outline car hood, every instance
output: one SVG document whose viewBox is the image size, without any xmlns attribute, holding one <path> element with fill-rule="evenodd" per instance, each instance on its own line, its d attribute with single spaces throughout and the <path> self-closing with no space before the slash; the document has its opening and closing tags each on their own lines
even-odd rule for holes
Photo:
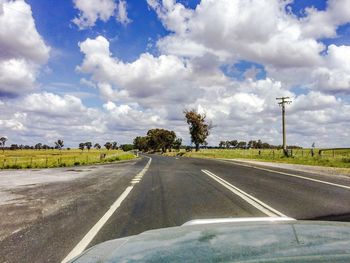
<svg viewBox="0 0 350 263">
<path fill-rule="evenodd" d="M 310 221 L 292 221 L 288 220 L 278 221 L 271 220 L 267 221 L 252 220 L 251 221 L 223 220 L 216 220 L 192 221 L 182 226 L 147 231 L 137 235 L 105 242 L 91 248 L 71 261 L 88 263 L 107 262 L 238 262 L 350 262 L 350 223 Z"/>
</svg>

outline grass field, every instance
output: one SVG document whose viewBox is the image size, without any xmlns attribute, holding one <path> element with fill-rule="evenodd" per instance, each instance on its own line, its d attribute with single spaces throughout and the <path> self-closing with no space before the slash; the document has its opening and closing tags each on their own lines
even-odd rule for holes
<svg viewBox="0 0 350 263">
<path fill-rule="evenodd" d="M 318 154 L 318 149 L 314 150 L 315 155 L 312 157 L 310 149 L 296 149 L 292 151 L 293 156 L 288 158 L 283 156 L 283 150 L 260 149 L 250 149 L 246 150 L 240 149 L 202 149 L 198 152 L 193 151 L 191 152 L 185 152 L 183 149 L 179 152 L 175 152 L 167 153 L 167 155 L 180 155 L 188 157 L 211 158 L 218 158 L 237 159 L 241 158 L 246 159 L 251 159 L 263 161 L 268 161 L 286 163 L 310 165 L 333 167 L 350 168 L 350 150 L 331 150 L 323 151 L 321 155 Z"/>
<path fill-rule="evenodd" d="M 127 160 L 135 158 L 134 154 L 120 150 L 99 150 L 91 149 L 90 151 L 86 150 L 82 151 L 78 149 L 73 149 L 69 150 L 63 149 L 65 150 L 10 150 L 0 151 L 0 169 L 13 169 L 36 168 L 64 167 L 69 166 L 84 165 L 98 163 L 115 162 L 113 161 Z M 106 156 L 100 156 L 104 154 Z"/>
</svg>

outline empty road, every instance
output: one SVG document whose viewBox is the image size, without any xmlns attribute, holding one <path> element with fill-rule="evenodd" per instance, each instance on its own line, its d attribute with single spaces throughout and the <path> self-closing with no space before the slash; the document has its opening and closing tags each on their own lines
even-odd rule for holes
<svg viewBox="0 0 350 263">
<path fill-rule="evenodd" d="M 136 234 L 147 230 L 180 225 L 190 220 L 204 218 L 287 216 L 297 219 L 310 219 L 350 221 L 350 178 L 310 174 L 283 169 L 251 167 L 228 161 L 200 159 L 167 157 L 155 155 L 148 155 L 136 160 L 120 164 L 101 166 L 96 170 L 92 169 L 88 175 L 69 181 L 30 186 L 28 193 L 21 193 L 29 198 L 38 189 L 47 190 L 41 195 L 54 196 L 50 199 L 61 200 L 68 195 L 72 195 L 69 202 L 61 204 L 61 208 L 46 216 L 39 217 L 31 223 L 8 235 L 0 241 L 0 258 L 7 262 L 60 262 L 83 240 L 89 240 L 87 248 L 104 241 Z M 7 205 L 7 214 L 21 212 Z M 4 207 L 0 205 L 0 212 L 4 211 Z"/>
</svg>

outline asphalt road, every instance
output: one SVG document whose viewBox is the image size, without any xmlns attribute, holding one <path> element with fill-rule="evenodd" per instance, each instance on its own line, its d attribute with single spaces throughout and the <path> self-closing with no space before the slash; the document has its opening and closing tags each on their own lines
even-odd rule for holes
<svg viewBox="0 0 350 263">
<path fill-rule="evenodd" d="M 136 234 L 147 230 L 180 225 L 192 219 L 234 217 L 251 217 L 268 216 L 265 210 L 274 211 L 298 219 L 312 219 L 350 221 L 350 179 L 309 174 L 287 170 L 275 169 L 276 172 L 258 169 L 224 161 L 185 158 L 165 157 L 150 154 L 152 161 L 149 168 L 140 181 L 136 183 L 127 197 L 97 233 L 89 246 L 108 240 Z M 41 218 L 31 225 L 1 241 L 0 246 L 0 257 L 5 262 L 60 262 L 104 214 L 126 188 L 131 185 L 132 178 L 143 169 L 149 159 L 145 157 L 139 160 L 126 163 L 106 166 L 106 171 L 99 169 L 97 174 L 68 182 L 55 184 L 56 189 L 62 196 L 72 191 L 78 191 L 75 201 L 63 207 L 57 213 Z M 100 187 L 90 188 L 98 183 Z"/>
</svg>

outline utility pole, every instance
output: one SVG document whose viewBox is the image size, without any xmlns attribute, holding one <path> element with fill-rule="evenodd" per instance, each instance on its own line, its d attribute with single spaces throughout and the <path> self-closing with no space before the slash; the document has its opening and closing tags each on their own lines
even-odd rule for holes
<svg viewBox="0 0 350 263">
<path fill-rule="evenodd" d="M 289 97 L 280 97 L 282 98 L 276 98 L 276 100 L 280 101 L 277 103 L 281 106 L 282 110 L 282 122 L 283 140 L 283 151 L 285 156 L 288 156 L 286 141 L 286 136 L 285 119 L 285 104 L 291 104 L 292 101 L 291 101 Z"/>
</svg>

